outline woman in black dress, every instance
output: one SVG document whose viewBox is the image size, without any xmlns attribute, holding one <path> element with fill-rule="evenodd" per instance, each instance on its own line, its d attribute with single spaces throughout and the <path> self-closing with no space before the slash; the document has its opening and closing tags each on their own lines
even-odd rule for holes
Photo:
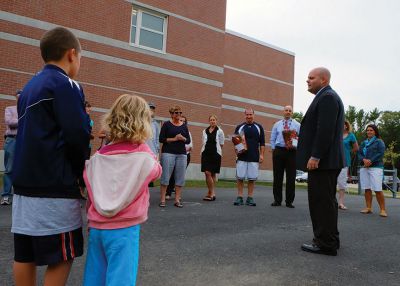
<svg viewBox="0 0 400 286">
<path fill-rule="evenodd" d="M 210 115 L 209 120 L 210 126 L 203 130 L 202 135 L 202 143 L 203 143 L 201 151 L 201 171 L 205 173 L 206 183 L 207 183 L 208 191 L 207 195 L 202 200 L 209 201 L 213 201 L 216 199 L 215 192 L 216 174 L 220 172 L 222 152 L 222 148 L 224 143 L 224 134 L 222 129 L 217 126 L 217 115 Z"/>
</svg>

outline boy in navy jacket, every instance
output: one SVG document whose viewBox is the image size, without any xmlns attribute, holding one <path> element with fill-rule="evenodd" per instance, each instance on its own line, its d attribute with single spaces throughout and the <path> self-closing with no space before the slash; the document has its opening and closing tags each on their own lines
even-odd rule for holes
<svg viewBox="0 0 400 286">
<path fill-rule="evenodd" d="M 36 266 L 48 265 L 44 280 L 44 285 L 64 285 L 67 280 L 74 258 L 83 255 L 82 221 L 80 203 L 80 194 L 78 178 L 81 177 L 90 134 L 89 120 L 84 107 L 84 95 L 81 86 L 73 80 L 77 75 L 80 66 L 81 48 L 79 41 L 68 29 L 57 27 L 45 33 L 40 42 L 41 55 L 46 64 L 43 69 L 30 80 L 24 88 L 18 102 L 19 130 L 16 141 L 13 178 L 14 196 L 12 223 L 12 231 L 14 235 L 14 276 L 16 285 L 36 285 Z"/>
</svg>

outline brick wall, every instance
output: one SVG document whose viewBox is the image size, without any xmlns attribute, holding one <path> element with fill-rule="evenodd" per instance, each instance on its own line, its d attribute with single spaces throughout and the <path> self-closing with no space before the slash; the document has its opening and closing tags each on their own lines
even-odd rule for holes
<svg viewBox="0 0 400 286">
<path fill-rule="evenodd" d="M 230 33 L 224 33 L 225 25 L 226 0 L 188 1 L 168 1 L 154 0 L 132 1 L 136 6 L 143 2 L 144 7 L 154 9 L 168 15 L 168 22 L 166 54 L 150 52 L 129 46 L 129 39 L 132 4 L 127 1 L 84 1 L 77 4 L 73 1 L 56 1 L 44 0 L 23 2 L 19 1 L 4 1 L 0 3 L 1 12 L 0 29 L 7 36 L 0 39 L 0 51 L 3 55 L 0 67 L 0 110 L 16 103 L 9 98 L 16 90 L 22 88 L 31 77 L 43 67 L 38 42 L 43 33 L 54 25 L 61 25 L 77 30 L 81 35 L 80 39 L 84 53 L 81 62 L 81 69 L 77 79 L 83 86 L 87 100 L 91 102 L 93 109 L 91 116 L 95 123 L 93 132 L 98 133 L 102 116 L 120 94 L 136 92 L 146 99 L 157 104 L 157 118 L 169 118 L 168 110 L 171 105 L 179 104 L 189 120 L 189 128 L 193 136 L 194 148 L 192 155 L 192 163 L 200 164 L 201 132 L 207 125 L 209 114 L 216 114 L 226 135 L 232 134 L 235 126 L 244 120 L 243 112 L 225 108 L 225 106 L 240 108 L 251 106 L 262 115 L 256 115 L 256 121 L 261 123 L 265 128 L 268 143 L 270 127 L 282 111 L 275 107 L 293 103 L 294 56 Z M 224 148 L 223 167 L 234 168 L 235 159 L 232 144 L 227 140 Z M 262 169 L 271 169 L 270 155 L 266 152 L 267 160 L 262 165 Z M 269 104 L 249 104 L 246 99 Z M 94 139 L 93 150 L 99 146 L 100 140 Z M 0 120 L 4 122 L 4 114 L 0 111 Z M 0 133 L 4 133 L 4 126 L 0 125 Z M 141 68 L 137 66 L 145 64 L 146 68 Z M 232 96 L 241 100 L 232 100 Z"/>
</svg>

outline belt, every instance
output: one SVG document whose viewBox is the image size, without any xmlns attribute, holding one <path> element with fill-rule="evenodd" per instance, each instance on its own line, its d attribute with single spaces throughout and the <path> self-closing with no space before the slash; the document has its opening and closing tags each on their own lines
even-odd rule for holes
<svg viewBox="0 0 400 286">
<path fill-rule="evenodd" d="M 278 149 L 288 151 L 292 151 L 297 149 L 295 148 L 291 148 L 289 149 L 285 147 L 275 146 L 275 149 Z"/>
<path fill-rule="evenodd" d="M 16 135 L 5 135 L 4 138 L 16 138 Z"/>
</svg>

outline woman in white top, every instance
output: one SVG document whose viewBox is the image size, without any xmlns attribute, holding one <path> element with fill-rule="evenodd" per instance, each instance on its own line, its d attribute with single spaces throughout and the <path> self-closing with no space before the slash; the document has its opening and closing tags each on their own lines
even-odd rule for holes
<svg viewBox="0 0 400 286">
<path fill-rule="evenodd" d="M 206 183 L 207 183 L 208 191 L 207 195 L 202 200 L 209 201 L 213 201 L 216 199 L 215 192 L 216 174 L 220 172 L 222 152 L 222 148 L 224 144 L 224 134 L 222 129 L 217 126 L 217 115 L 210 115 L 209 120 L 210 126 L 203 130 L 202 135 L 201 163 L 201 171 L 205 173 Z"/>
</svg>

